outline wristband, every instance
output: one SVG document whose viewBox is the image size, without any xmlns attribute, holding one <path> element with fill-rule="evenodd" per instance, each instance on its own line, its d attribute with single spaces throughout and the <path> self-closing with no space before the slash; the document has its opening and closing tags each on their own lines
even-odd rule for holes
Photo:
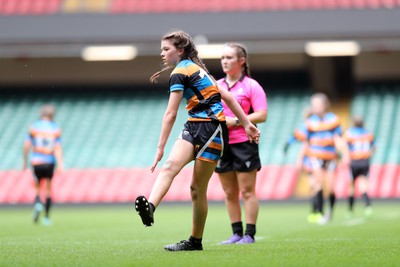
<svg viewBox="0 0 400 267">
<path fill-rule="evenodd" d="M 239 126 L 240 124 L 240 123 L 239 119 L 236 119 L 236 126 Z"/>
</svg>

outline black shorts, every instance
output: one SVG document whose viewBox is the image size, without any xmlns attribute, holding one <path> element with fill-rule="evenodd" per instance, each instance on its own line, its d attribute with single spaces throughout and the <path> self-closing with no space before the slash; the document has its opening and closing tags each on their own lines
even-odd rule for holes
<svg viewBox="0 0 400 267">
<path fill-rule="evenodd" d="M 193 122 L 189 121 L 185 123 L 184 128 L 180 134 L 180 138 L 193 144 L 195 151 L 195 158 L 204 161 L 215 163 L 217 163 L 220 158 L 224 152 L 224 149 L 227 147 L 229 138 L 228 134 L 228 130 L 225 122 Z"/>
<path fill-rule="evenodd" d="M 54 172 L 55 165 L 53 164 L 39 164 L 41 165 L 37 165 L 33 166 L 34 173 L 36 182 L 38 182 L 42 179 L 52 179 Z"/>
<path fill-rule="evenodd" d="M 329 172 L 332 172 L 336 170 L 337 164 L 336 160 L 327 160 L 319 159 L 314 157 L 310 157 L 311 162 L 311 166 L 313 170 L 318 169 L 323 169 Z"/>
<path fill-rule="evenodd" d="M 226 152 L 219 161 L 215 171 L 218 173 L 223 173 L 233 171 L 244 172 L 248 172 L 261 169 L 261 161 L 260 161 L 258 144 L 248 142 L 244 142 L 235 144 L 230 144 L 227 149 Z"/>
<path fill-rule="evenodd" d="M 353 160 L 350 166 L 353 180 L 355 180 L 360 176 L 364 176 L 368 178 L 369 174 L 370 164 L 368 160 Z"/>
</svg>

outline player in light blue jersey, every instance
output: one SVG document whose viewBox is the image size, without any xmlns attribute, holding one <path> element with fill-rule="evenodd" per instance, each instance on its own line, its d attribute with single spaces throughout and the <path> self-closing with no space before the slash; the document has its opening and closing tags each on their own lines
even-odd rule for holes
<svg viewBox="0 0 400 267">
<path fill-rule="evenodd" d="M 32 124 L 25 142 L 23 152 L 23 170 L 27 169 L 28 155 L 31 150 L 30 162 L 33 168 L 35 183 L 35 191 L 34 214 L 33 219 L 35 223 L 37 223 L 41 212 L 44 208 L 45 212 L 43 220 L 43 224 L 47 225 L 51 224 L 49 217 L 49 212 L 52 204 L 51 195 L 51 181 L 54 174 L 55 165 L 60 172 L 63 168 L 63 156 L 61 142 L 61 129 L 53 120 L 55 113 L 55 108 L 51 105 L 45 105 L 41 107 L 40 115 L 40 119 Z M 40 198 L 40 184 L 41 180 L 44 180 L 46 185 L 45 199 L 44 206 Z"/>
</svg>

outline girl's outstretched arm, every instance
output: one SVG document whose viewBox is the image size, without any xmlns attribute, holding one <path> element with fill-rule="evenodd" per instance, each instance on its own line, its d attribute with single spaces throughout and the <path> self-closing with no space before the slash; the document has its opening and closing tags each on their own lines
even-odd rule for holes
<svg viewBox="0 0 400 267">
<path fill-rule="evenodd" d="M 164 149 L 176 119 L 180 103 L 182 99 L 183 95 L 183 91 L 174 91 L 170 93 L 168 105 L 163 118 L 162 123 L 161 131 L 157 148 L 157 150 L 151 169 L 152 173 L 156 167 L 158 163 L 162 158 L 164 154 Z"/>
</svg>

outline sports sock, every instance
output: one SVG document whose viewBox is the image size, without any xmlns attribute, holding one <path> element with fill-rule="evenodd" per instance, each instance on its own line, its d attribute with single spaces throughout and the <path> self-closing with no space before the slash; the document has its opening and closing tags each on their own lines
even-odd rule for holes
<svg viewBox="0 0 400 267">
<path fill-rule="evenodd" d="M 317 213 L 318 211 L 318 207 L 317 198 L 315 194 L 313 197 L 312 195 L 311 202 L 311 207 L 312 205 L 311 213 Z"/>
<path fill-rule="evenodd" d="M 153 203 L 149 202 L 149 204 L 152 208 L 154 214 L 156 207 L 155 209 L 155 205 Z"/>
<path fill-rule="evenodd" d="M 329 196 L 330 209 L 332 212 L 336 201 L 336 197 L 334 193 L 331 193 Z"/>
<path fill-rule="evenodd" d="M 371 202 L 369 197 L 367 193 L 364 193 L 362 196 L 364 200 L 367 207 L 371 206 Z"/>
<path fill-rule="evenodd" d="M 233 233 L 236 234 L 240 235 L 238 236 L 243 236 L 243 225 L 242 221 L 238 221 L 240 222 L 236 222 L 231 224 Z"/>
<path fill-rule="evenodd" d="M 46 198 L 45 209 L 45 217 L 47 217 L 48 219 L 49 215 L 49 211 L 52 203 L 51 198 L 52 197 L 48 197 Z"/>
<path fill-rule="evenodd" d="M 316 203 L 317 211 L 322 214 L 323 214 L 323 193 L 322 189 L 318 191 L 316 195 Z"/>
<path fill-rule="evenodd" d="M 254 224 L 246 224 L 246 229 L 245 234 L 251 236 L 254 240 L 254 237 L 256 233 L 256 225 Z"/>
<path fill-rule="evenodd" d="M 349 196 L 348 200 L 349 204 L 349 210 L 352 211 L 353 211 L 354 201 L 354 196 Z"/>
<path fill-rule="evenodd" d="M 200 238 L 196 238 L 192 236 L 189 237 L 189 242 L 193 244 L 194 245 L 201 245 L 202 243 L 202 238 L 198 239 Z"/>
</svg>

